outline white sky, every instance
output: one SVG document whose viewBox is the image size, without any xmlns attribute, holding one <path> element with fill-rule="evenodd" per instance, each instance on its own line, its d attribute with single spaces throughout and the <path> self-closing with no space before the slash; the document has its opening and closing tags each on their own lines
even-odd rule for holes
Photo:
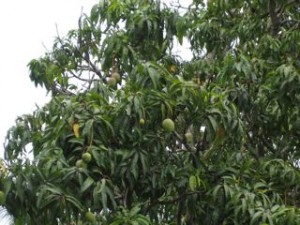
<svg viewBox="0 0 300 225">
<path fill-rule="evenodd" d="M 15 124 L 15 120 L 19 115 L 30 113 L 36 109 L 36 104 L 40 106 L 44 105 L 47 100 L 45 89 L 36 88 L 29 78 L 29 73 L 27 65 L 31 59 L 38 58 L 44 55 L 45 51 L 43 44 L 49 49 L 51 49 L 56 34 L 56 23 L 61 36 L 63 36 L 71 29 L 77 28 L 78 23 L 78 19 L 82 11 L 89 14 L 92 6 L 98 2 L 98 0 L 3 0 L 0 4 L 0 25 L 1 30 L 0 37 L 0 75 L 1 79 L 0 84 L 0 157 L 3 157 L 3 144 L 5 136 L 9 128 Z M 8 224 L 6 220 L 0 212 L 0 225 Z M 190 0 L 180 0 L 187 6 Z M 172 0 L 165 0 L 166 3 Z"/>
<path fill-rule="evenodd" d="M 8 129 L 15 124 L 14 122 L 18 115 L 29 113 L 36 109 L 35 104 L 42 105 L 46 102 L 46 92 L 42 89 L 37 89 L 30 80 L 27 65 L 30 60 L 42 56 L 45 52 L 44 43 L 47 48 L 51 49 L 54 38 L 57 32 L 55 24 L 57 24 L 60 35 L 64 35 L 69 30 L 77 27 L 79 17 L 82 11 L 88 14 L 92 6 L 99 1 L 96 0 L 16 0 L 3 0 L 0 4 L 0 23 L 1 27 L 0 42 L 0 100 L 1 104 L 0 109 L 0 155 L 3 156 L 3 146 L 4 138 Z"/>
<path fill-rule="evenodd" d="M 7 130 L 12 127 L 17 116 L 31 112 L 36 109 L 35 103 L 41 106 L 47 102 L 46 92 L 44 90 L 35 88 L 34 84 L 30 80 L 27 65 L 30 60 L 42 56 L 45 52 L 44 44 L 50 50 L 54 39 L 56 35 L 56 23 L 61 36 L 65 35 L 68 30 L 77 28 L 78 20 L 81 12 L 89 13 L 92 6 L 98 2 L 97 0 L 4 0 L 0 2 L 0 26 L 1 30 L 0 37 L 0 102 L 0 155 L 2 158 L 3 152 L 3 143 Z M 0 213 L 0 225 L 7 225 L 8 222 L 2 210 Z"/>
</svg>

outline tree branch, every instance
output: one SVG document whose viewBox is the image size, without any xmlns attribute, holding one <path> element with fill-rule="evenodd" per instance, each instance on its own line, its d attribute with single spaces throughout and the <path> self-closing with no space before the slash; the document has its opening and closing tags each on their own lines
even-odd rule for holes
<svg viewBox="0 0 300 225">
<path fill-rule="evenodd" d="M 273 35 L 276 35 L 279 29 L 280 21 L 280 19 L 278 15 L 277 14 L 283 9 L 281 8 L 278 10 L 276 10 L 276 1 L 274 0 L 269 0 L 268 7 L 269 13 L 271 20 L 271 25 L 272 29 L 271 31 Z"/>
</svg>

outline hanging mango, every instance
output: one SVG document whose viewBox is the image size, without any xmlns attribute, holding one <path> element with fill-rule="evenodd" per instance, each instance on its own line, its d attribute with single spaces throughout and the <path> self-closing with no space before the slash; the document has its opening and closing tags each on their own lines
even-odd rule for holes
<svg viewBox="0 0 300 225">
<path fill-rule="evenodd" d="M 79 132 L 80 128 L 80 127 L 78 123 L 77 122 L 73 122 L 72 127 L 73 132 L 76 138 L 78 138 L 80 135 L 80 130 Z"/>
</svg>

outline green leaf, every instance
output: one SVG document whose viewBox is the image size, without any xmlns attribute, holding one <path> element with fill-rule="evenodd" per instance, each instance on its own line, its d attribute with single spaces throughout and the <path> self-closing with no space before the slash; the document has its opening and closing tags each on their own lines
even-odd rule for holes
<svg viewBox="0 0 300 225">
<path fill-rule="evenodd" d="M 82 185 L 81 188 L 80 192 L 84 193 L 82 192 L 84 192 L 94 184 L 94 180 L 90 177 L 87 177 L 87 178 Z"/>
<path fill-rule="evenodd" d="M 83 211 L 83 208 L 81 202 L 76 198 L 72 196 L 68 195 L 64 196 L 66 197 L 66 201 L 70 203 L 78 209 L 78 210 Z"/>
<path fill-rule="evenodd" d="M 158 71 L 149 65 L 147 69 L 148 69 L 148 73 L 151 79 L 155 89 L 157 89 L 159 84 L 160 75 Z"/>
<path fill-rule="evenodd" d="M 84 135 L 88 136 L 92 136 L 93 131 L 93 127 L 94 121 L 93 119 L 90 119 L 86 121 L 84 125 L 84 127 L 82 133 Z"/>
</svg>

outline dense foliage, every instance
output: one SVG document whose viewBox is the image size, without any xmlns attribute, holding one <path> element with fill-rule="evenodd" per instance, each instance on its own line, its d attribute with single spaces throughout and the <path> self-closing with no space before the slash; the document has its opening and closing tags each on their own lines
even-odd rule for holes
<svg viewBox="0 0 300 225">
<path fill-rule="evenodd" d="M 29 115 L 20 116 L 8 132 L 5 144 L 5 160 L 1 166 L 1 202 L 14 219 L 15 224 L 45 225 L 62 224 L 109 224 L 114 225 L 183 224 L 231 225 L 250 224 L 300 224 L 300 173 L 299 169 L 300 125 L 300 8 L 298 0 L 231 0 L 211 0 L 207 1 L 195 0 L 187 9 L 176 3 L 170 6 L 151 0 L 103 0 L 92 8 L 90 15 L 80 16 L 78 29 L 71 30 L 66 37 L 57 37 L 51 51 L 29 63 L 31 80 L 37 85 L 45 87 L 52 96 L 50 102 Z M 185 51 L 177 52 L 181 45 L 191 47 Z M 187 50 L 192 57 L 184 56 Z"/>
</svg>

